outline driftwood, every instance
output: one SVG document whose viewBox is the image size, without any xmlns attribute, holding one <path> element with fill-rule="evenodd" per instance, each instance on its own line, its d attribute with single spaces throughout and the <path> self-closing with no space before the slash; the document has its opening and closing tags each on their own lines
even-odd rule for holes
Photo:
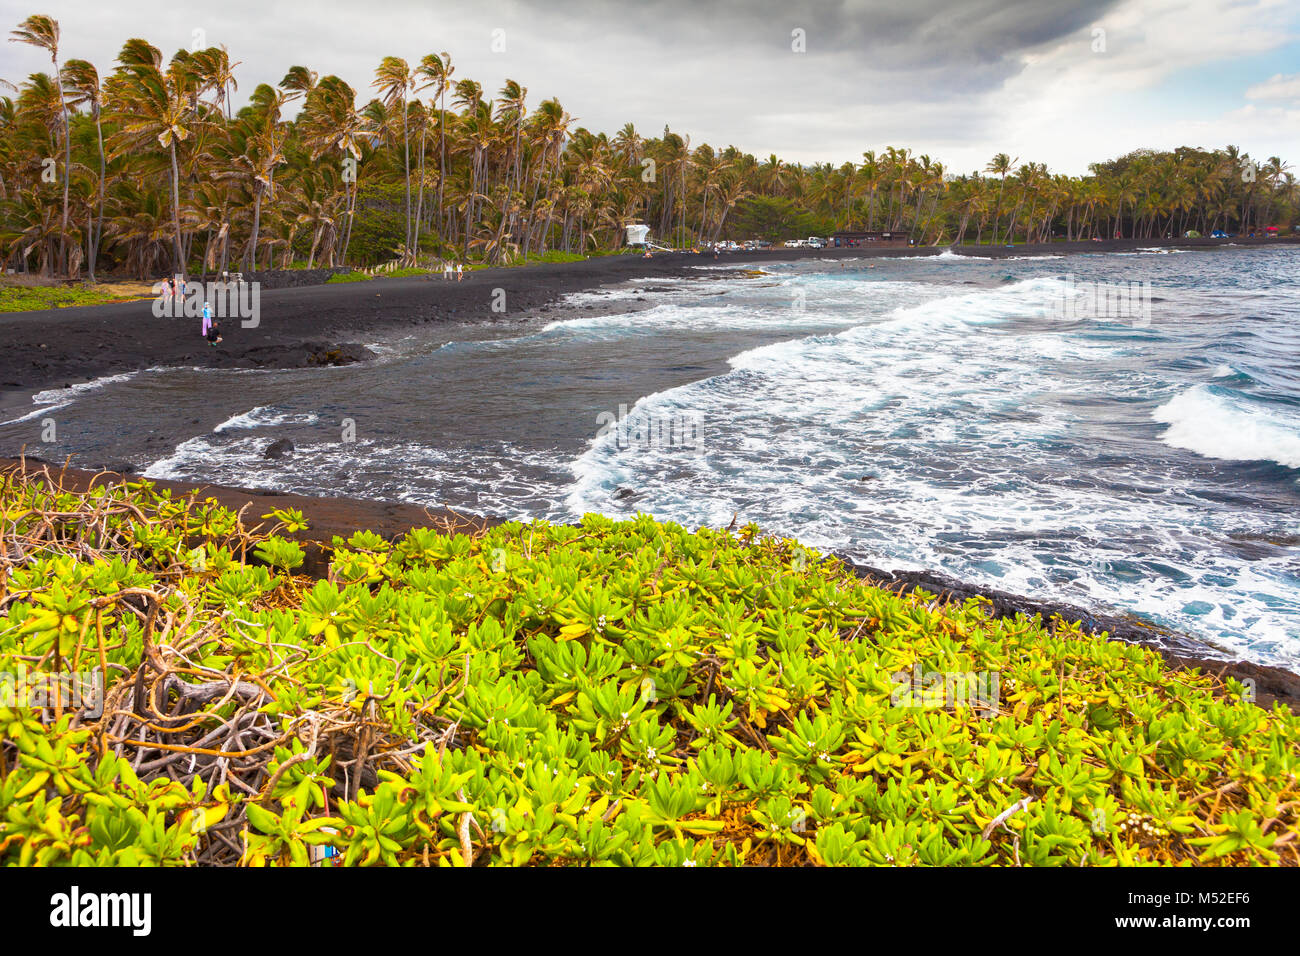
<svg viewBox="0 0 1300 956">
<path fill-rule="evenodd" d="M 25 464 L 0 471 L 0 485 L 41 483 L 49 494 L 79 498 L 79 508 L 26 513 L 36 520 L 20 535 L 16 518 L 0 521 L 0 609 L 31 594 L 8 586 L 14 571 L 36 559 L 56 553 L 71 554 L 84 561 L 133 556 L 154 575 L 153 588 L 130 588 L 92 600 L 78 655 L 99 665 L 105 680 L 102 714 L 96 719 L 84 712 L 74 713 L 74 725 L 91 729 L 101 757 L 110 753 L 127 760 L 143 782 L 169 778 L 188 787 L 198 778 L 211 790 L 223 785 L 264 805 L 275 803 L 274 791 L 286 772 L 312 759 L 330 758 L 327 772 L 333 776 L 332 799 L 355 797 L 361 788 L 376 786 L 380 769 L 410 772 L 407 758 L 429 746 L 464 746 L 444 719 L 430 713 L 433 701 L 411 702 L 412 713 L 423 713 L 417 740 L 393 737 L 375 719 L 375 697 L 326 701 L 317 710 L 273 718 L 262 711 L 274 698 L 268 686 L 293 658 L 274 659 L 262 673 L 222 672 L 194 665 L 201 648 L 222 637 L 222 629 L 239 626 L 238 616 L 227 614 L 190 631 L 199 609 L 179 585 L 197 572 L 179 559 L 161 568 L 158 556 L 141 549 L 122 527 L 112 528 L 110 518 L 127 517 L 157 526 L 162 519 L 146 517 L 134 504 L 106 496 L 93 497 L 88 486 L 76 487 L 51 466 Z M 205 831 L 194 854 L 197 865 L 238 865 L 244 854 L 241 832 L 247 827 L 245 802 L 236 802 L 227 818 Z M 112 615 L 137 621 L 144 635 L 144 656 L 133 669 L 108 660 L 102 649 L 123 639 L 102 625 Z M 246 527 L 241 513 L 234 532 L 217 543 L 250 557 L 260 526 Z M 472 844 L 466 836 L 473 817 L 467 814 L 457 827 L 467 863 L 472 861 Z M 10 744 L 0 744 L 0 771 L 17 759 Z M 296 739 L 304 744 L 302 751 L 277 762 L 276 748 L 291 748 Z M 33 666 L 62 663 L 48 654 Z M 183 512 L 195 504 L 192 495 Z"/>
</svg>

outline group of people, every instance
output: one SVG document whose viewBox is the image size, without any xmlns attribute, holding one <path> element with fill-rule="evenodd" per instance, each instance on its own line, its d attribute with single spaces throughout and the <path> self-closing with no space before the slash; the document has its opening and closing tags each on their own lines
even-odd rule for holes
<svg viewBox="0 0 1300 956">
<path fill-rule="evenodd" d="M 222 341 L 219 324 L 211 309 L 210 303 L 205 300 L 202 313 L 201 334 L 210 345 L 214 346 Z M 186 282 L 182 275 L 168 276 L 164 281 L 167 294 L 173 298 L 180 298 L 183 302 L 186 292 Z"/>
<path fill-rule="evenodd" d="M 201 335 L 213 347 L 222 341 L 219 323 L 213 314 L 209 302 L 205 302 L 202 314 Z M 185 279 L 179 275 L 165 280 L 169 296 L 185 298 Z M 443 265 L 444 280 L 450 281 L 453 274 L 453 263 L 449 260 L 444 260 Z M 458 261 L 454 266 L 455 281 L 462 281 L 464 277 L 464 264 Z"/>
<path fill-rule="evenodd" d="M 202 319 L 201 333 L 211 346 L 215 346 L 222 341 L 218 322 L 212 314 L 209 302 L 205 302 L 203 310 Z"/>
</svg>

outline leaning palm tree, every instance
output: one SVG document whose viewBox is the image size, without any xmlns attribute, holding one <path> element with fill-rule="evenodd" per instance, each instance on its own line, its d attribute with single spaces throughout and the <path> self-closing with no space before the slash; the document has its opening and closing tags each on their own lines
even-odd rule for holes
<svg viewBox="0 0 1300 956">
<path fill-rule="evenodd" d="M 53 77 L 61 76 L 58 57 L 60 30 L 58 22 L 47 15 L 31 15 L 12 32 L 11 42 L 20 42 L 48 51 L 53 65 Z M 67 269 L 66 235 L 68 226 L 69 192 L 71 176 L 71 165 L 68 109 L 66 100 L 61 95 L 62 119 L 62 134 L 64 151 L 63 190 L 61 228 L 62 234 L 59 241 L 58 271 L 66 275 Z"/>
<path fill-rule="evenodd" d="M 254 197 L 253 217 L 250 238 L 246 253 L 247 270 L 252 272 L 256 265 L 263 200 L 274 195 L 274 178 L 276 168 L 284 163 L 283 142 L 280 127 L 280 117 L 287 94 L 262 83 L 255 89 L 248 112 L 241 111 L 241 119 L 246 128 L 241 131 L 242 147 L 237 162 L 250 186 Z"/>
<path fill-rule="evenodd" d="M 397 104 L 401 104 L 405 182 L 405 213 L 406 221 L 405 244 L 408 251 L 412 249 L 412 222 L 409 129 L 409 94 L 415 89 L 416 75 L 402 58 L 385 56 L 376 70 L 373 85 L 380 92 L 385 107 L 391 111 Z"/>
<path fill-rule="evenodd" d="M 439 54 L 429 54 L 423 57 L 416 71 L 417 77 L 423 81 L 419 87 L 420 91 L 432 87 L 434 91 L 433 99 L 438 100 L 440 113 L 439 124 L 439 168 L 437 200 L 440 232 L 445 234 L 447 227 L 444 208 L 444 184 L 447 176 L 446 121 L 446 94 L 454 68 L 449 54 L 445 52 Z"/>
<path fill-rule="evenodd" d="M 106 171 L 106 159 L 102 121 L 103 98 L 98 72 L 90 62 L 79 59 L 71 59 L 63 67 L 62 80 L 66 101 L 74 106 L 87 105 L 95 122 L 99 155 L 99 172 L 97 188 L 96 218 L 93 224 L 88 224 L 87 235 L 87 269 L 90 281 L 94 282 L 99 247 L 103 229 Z"/>
<path fill-rule="evenodd" d="M 358 185 L 358 172 L 365 132 L 363 118 L 355 104 L 355 91 L 339 77 L 331 75 L 323 78 L 308 91 L 303 109 L 298 120 L 298 126 L 310 159 L 314 161 L 327 153 L 337 153 L 351 175 L 339 176 L 347 197 L 345 213 L 346 225 L 334 235 L 343 240 L 337 261 L 345 264 L 355 211 Z"/>
<path fill-rule="evenodd" d="M 180 218 L 178 144 L 190 138 L 192 115 L 189 105 L 186 78 L 176 59 L 166 71 L 161 70 L 161 53 L 141 39 L 131 39 L 119 55 L 119 83 L 114 85 L 111 112 L 120 129 L 112 138 L 112 158 L 137 151 L 152 150 L 154 143 L 167 150 L 171 168 L 173 237 L 173 269 L 179 273 L 184 267 Z"/>
</svg>

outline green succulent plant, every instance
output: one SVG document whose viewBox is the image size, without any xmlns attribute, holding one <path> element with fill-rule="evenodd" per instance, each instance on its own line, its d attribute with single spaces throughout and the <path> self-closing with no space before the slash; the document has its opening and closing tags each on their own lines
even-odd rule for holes
<svg viewBox="0 0 1300 956">
<path fill-rule="evenodd" d="M 642 515 L 624 522 L 590 515 L 578 526 L 508 523 L 471 535 L 419 528 L 391 541 L 363 530 L 325 545 L 332 564 L 320 580 L 303 574 L 305 517 L 298 511 L 274 511 L 254 530 L 214 502 L 163 493 L 144 481 L 69 492 L 47 474 L 10 474 L 0 493 L 0 569 L 0 671 L 26 675 L 0 703 L 0 863 L 26 865 L 309 865 L 327 858 L 341 865 L 1222 865 L 1300 863 L 1300 720 L 1283 706 L 1256 707 L 1241 685 L 1170 668 L 1154 651 L 1084 635 L 1076 622 L 994 617 L 981 599 L 947 605 L 920 591 L 904 596 L 864 583 L 836 561 L 748 525 L 738 532 L 692 531 Z M 105 676 L 105 714 L 48 692 L 56 675 L 95 669 Z M 970 676 L 994 674 L 994 701 L 951 696 Z M 900 677 L 939 675 L 927 692 L 899 696 Z"/>
</svg>

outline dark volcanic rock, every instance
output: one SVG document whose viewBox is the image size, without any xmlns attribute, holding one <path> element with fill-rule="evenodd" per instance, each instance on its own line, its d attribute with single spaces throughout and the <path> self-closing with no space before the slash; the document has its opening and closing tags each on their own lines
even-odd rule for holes
<svg viewBox="0 0 1300 956">
<path fill-rule="evenodd" d="M 376 357 L 375 353 L 363 345 L 356 343 L 348 343 L 340 345 L 319 347 L 315 346 L 309 346 L 310 351 L 305 364 L 311 366 L 336 366 L 352 364 L 370 360 Z"/>
<path fill-rule="evenodd" d="M 294 445 L 288 438 L 282 438 L 277 440 L 267 447 L 263 454 L 265 458 L 278 460 L 294 452 Z"/>
<path fill-rule="evenodd" d="M 263 289 L 295 288 L 325 284 L 333 275 L 353 272 L 350 267 L 325 268 L 289 270 L 264 270 L 244 273 L 243 277 L 246 282 L 258 282 Z"/>
</svg>

